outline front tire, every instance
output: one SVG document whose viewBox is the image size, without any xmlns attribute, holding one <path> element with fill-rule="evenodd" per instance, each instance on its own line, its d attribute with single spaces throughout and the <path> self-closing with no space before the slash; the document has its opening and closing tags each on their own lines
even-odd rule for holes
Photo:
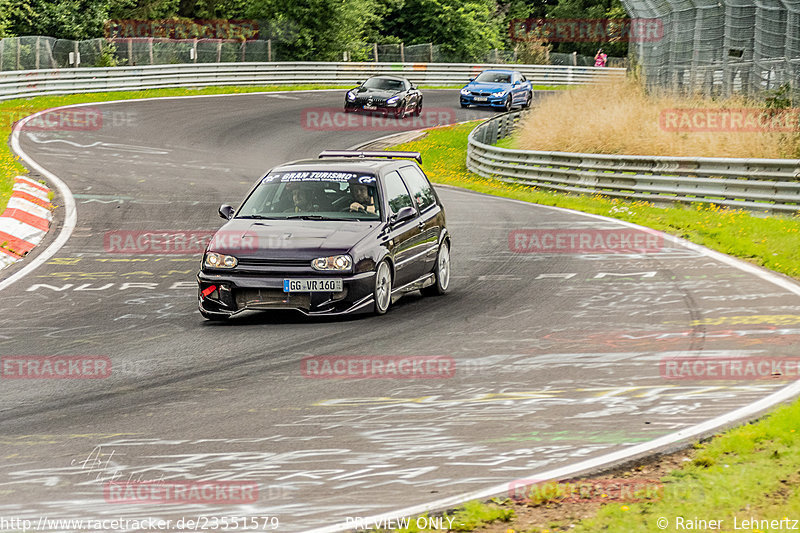
<svg viewBox="0 0 800 533">
<path fill-rule="evenodd" d="M 392 280 L 391 271 L 388 261 L 383 260 L 378 266 L 376 270 L 374 292 L 373 291 L 374 305 L 374 311 L 376 315 L 382 315 L 386 313 L 391 303 Z"/>
<path fill-rule="evenodd" d="M 504 108 L 506 112 L 507 112 L 511 111 L 512 107 L 512 96 L 509 94 L 504 105 Z"/>
<path fill-rule="evenodd" d="M 436 266 L 434 269 L 435 281 L 433 285 L 421 289 L 421 293 L 426 296 L 440 296 L 446 294 L 449 288 L 450 276 L 450 260 L 449 245 L 446 240 L 441 244 L 436 261 Z"/>
<path fill-rule="evenodd" d="M 400 105 L 395 112 L 395 118 L 399 120 L 401 120 L 405 118 L 406 114 L 406 103 L 402 101 Z"/>
</svg>

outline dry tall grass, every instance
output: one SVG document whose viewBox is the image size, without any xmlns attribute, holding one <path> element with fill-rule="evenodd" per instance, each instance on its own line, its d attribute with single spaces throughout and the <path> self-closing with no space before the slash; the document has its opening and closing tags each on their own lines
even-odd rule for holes
<svg viewBox="0 0 800 533">
<path fill-rule="evenodd" d="M 797 133 L 730 131 L 700 132 L 674 132 L 663 129 L 660 120 L 662 110 L 693 108 L 700 109 L 729 109 L 756 108 L 764 105 L 737 97 L 721 100 L 679 97 L 668 95 L 648 95 L 635 81 L 625 81 L 578 87 L 546 98 L 532 111 L 519 131 L 514 147 L 523 149 L 574 152 L 644 155 L 766 158 L 800 158 L 800 137 Z"/>
</svg>

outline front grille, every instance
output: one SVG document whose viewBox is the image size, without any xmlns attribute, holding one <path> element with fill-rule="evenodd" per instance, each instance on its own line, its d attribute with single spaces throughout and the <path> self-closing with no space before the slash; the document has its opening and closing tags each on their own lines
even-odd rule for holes
<svg viewBox="0 0 800 533">
<path fill-rule="evenodd" d="M 491 96 L 492 94 L 493 93 L 487 92 L 472 91 L 471 94 L 474 96 Z"/>
<path fill-rule="evenodd" d="M 263 309 L 296 308 L 310 310 L 311 298 L 310 293 L 286 293 L 279 289 L 244 289 L 236 291 L 235 299 L 238 309 L 248 308 L 253 309 Z"/>
<path fill-rule="evenodd" d="M 310 267 L 311 261 L 309 260 L 285 259 L 277 259 L 243 258 L 238 260 L 238 265 L 246 267 L 246 266 L 259 267 L 293 267 L 295 268 Z"/>
<path fill-rule="evenodd" d="M 373 99 L 362 97 L 357 97 L 355 101 L 356 105 L 368 105 L 381 106 L 385 106 L 386 99 L 380 98 L 371 98 Z"/>
</svg>

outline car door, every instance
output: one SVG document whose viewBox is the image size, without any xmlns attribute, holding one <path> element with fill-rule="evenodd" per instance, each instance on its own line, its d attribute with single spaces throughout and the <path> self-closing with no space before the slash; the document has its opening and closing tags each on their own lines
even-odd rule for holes
<svg viewBox="0 0 800 533">
<path fill-rule="evenodd" d="M 522 82 L 522 78 L 520 72 L 513 72 L 513 86 L 512 90 L 513 94 L 513 102 L 515 105 L 524 103 L 526 96 L 526 91 L 523 83 Z"/>
<path fill-rule="evenodd" d="M 411 164 L 400 168 L 400 173 L 407 188 L 420 214 L 417 224 L 421 232 L 419 240 L 419 253 L 413 255 L 418 263 L 418 271 L 420 276 L 433 270 L 437 256 L 439 239 L 442 229 L 441 208 L 437 202 L 432 187 L 424 174 L 416 164 Z"/>
<path fill-rule="evenodd" d="M 421 267 L 416 257 L 420 252 L 422 230 L 419 225 L 419 216 L 417 212 L 415 217 L 402 222 L 392 223 L 392 219 L 404 207 L 414 207 L 414 202 L 402 179 L 397 171 L 391 171 L 384 176 L 383 183 L 384 195 L 388 204 L 388 211 L 390 227 L 386 240 L 394 262 L 395 274 L 393 285 L 396 288 L 411 282 L 421 276 Z"/>
</svg>

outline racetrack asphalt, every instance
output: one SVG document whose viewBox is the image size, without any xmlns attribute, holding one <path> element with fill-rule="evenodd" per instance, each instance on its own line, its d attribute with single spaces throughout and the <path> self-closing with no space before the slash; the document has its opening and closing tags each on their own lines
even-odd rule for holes
<svg viewBox="0 0 800 533">
<path fill-rule="evenodd" d="M 121 102 L 102 106 L 103 127 L 89 131 L 23 131 L 20 145 L 31 158 L 67 183 L 77 202 L 78 224 L 67 244 L 47 263 L 0 292 L 0 356 L 88 355 L 109 357 L 112 375 L 102 379 L 2 379 L 0 397 L 0 516 L 32 519 L 121 517 L 278 516 L 281 531 L 302 531 L 461 494 L 647 442 L 723 414 L 780 390 L 790 382 L 781 379 L 677 380 L 663 377 L 666 359 L 678 357 L 792 357 L 800 332 L 791 325 L 800 314 L 796 295 L 762 278 L 665 239 L 647 253 L 516 253 L 512 248 L 514 230 L 569 231 L 629 231 L 619 223 L 439 186 L 453 240 L 451 293 L 441 298 L 404 297 L 383 317 L 312 319 L 280 312 L 255 313 L 224 323 L 205 322 L 197 311 L 194 279 L 201 255 L 127 254 L 107 250 L 109 232 L 212 230 L 222 226 L 216 210 L 221 203 L 237 204 L 257 179 L 274 164 L 348 147 L 392 132 L 369 125 L 354 131 L 330 131 L 308 123 L 309 110 L 340 109 L 341 93 L 309 92 Z M 251 480 L 259 483 L 259 500 L 250 504 L 170 505 L 107 502 L 103 491 L 106 482 L 164 480 Z M 440 356 L 454 359 L 455 374 L 437 379 L 313 379 L 301 373 L 301 359 L 308 356 Z M 493 110 L 459 110 L 456 91 L 426 90 L 425 106 L 447 123 L 493 115 Z M 55 239 L 64 218 L 58 213 L 43 248 Z"/>
</svg>

